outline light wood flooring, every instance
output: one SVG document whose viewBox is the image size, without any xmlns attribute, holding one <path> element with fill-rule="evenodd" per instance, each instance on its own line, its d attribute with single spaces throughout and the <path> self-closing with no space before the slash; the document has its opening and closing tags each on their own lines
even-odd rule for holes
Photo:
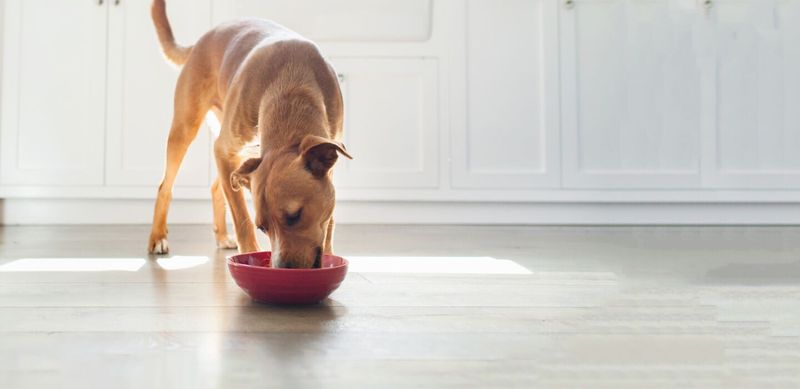
<svg viewBox="0 0 800 389">
<path fill-rule="evenodd" d="M 0 227 L 0 388 L 351 388 L 355 387 L 618 388 L 800 387 L 800 227 L 548 227 L 406 226 L 339 226 L 335 245 L 338 254 L 355 260 L 346 282 L 322 306 L 278 307 L 253 303 L 231 280 L 223 261 L 232 252 L 215 250 L 210 226 L 171 226 L 170 256 L 159 259 L 145 255 L 148 226 Z"/>
</svg>

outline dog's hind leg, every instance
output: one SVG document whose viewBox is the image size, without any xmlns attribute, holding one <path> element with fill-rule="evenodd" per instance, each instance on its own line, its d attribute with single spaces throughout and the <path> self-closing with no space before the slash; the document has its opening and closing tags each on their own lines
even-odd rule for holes
<svg viewBox="0 0 800 389">
<path fill-rule="evenodd" d="M 148 251 L 153 254 L 165 254 L 169 251 L 167 239 L 167 215 L 172 196 L 172 191 L 178 171 L 189 146 L 196 136 L 206 114 L 210 107 L 208 92 L 212 88 L 203 88 L 205 83 L 203 77 L 185 67 L 179 78 L 176 88 L 174 113 L 173 120 L 167 143 L 166 161 L 164 174 L 159 187 L 155 206 L 152 226 L 148 246 Z"/>
</svg>

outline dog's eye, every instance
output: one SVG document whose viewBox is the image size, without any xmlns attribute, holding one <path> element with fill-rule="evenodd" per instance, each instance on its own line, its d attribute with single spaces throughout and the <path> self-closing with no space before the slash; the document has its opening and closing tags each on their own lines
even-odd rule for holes
<svg viewBox="0 0 800 389">
<path fill-rule="evenodd" d="M 302 214 L 302 208 L 293 214 L 289 214 L 285 215 L 285 222 L 287 226 L 292 226 L 296 224 L 300 219 Z"/>
<path fill-rule="evenodd" d="M 258 227 L 258 228 L 261 232 L 266 234 L 268 230 L 266 226 L 261 225 L 259 226 Z"/>
</svg>

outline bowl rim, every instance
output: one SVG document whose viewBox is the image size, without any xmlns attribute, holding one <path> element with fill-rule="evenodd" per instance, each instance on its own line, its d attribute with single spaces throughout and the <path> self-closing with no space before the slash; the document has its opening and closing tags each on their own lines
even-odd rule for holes
<svg viewBox="0 0 800 389">
<path fill-rule="evenodd" d="M 278 268 L 258 266 L 251 265 L 237 262 L 232 259 L 235 257 L 246 255 L 269 253 L 271 257 L 271 251 L 256 251 L 252 252 L 248 252 L 231 255 L 226 257 L 227 266 L 233 266 L 234 268 L 249 269 L 253 269 L 259 271 L 278 271 L 292 273 L 305 273 L 331 271 L 348 267 L 349 262 L 346 258 L 333 254 L 323 254 L 323 256 L 335 257 L 340 259 L 341 261 L 340 265 L 322 268 L 309 268 L 305 269 L 291 268 Z"/>
</svg>

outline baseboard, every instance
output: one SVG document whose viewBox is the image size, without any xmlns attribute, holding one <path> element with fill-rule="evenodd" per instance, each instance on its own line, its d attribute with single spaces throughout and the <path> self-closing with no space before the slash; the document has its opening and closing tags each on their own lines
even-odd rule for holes
<svg viewBox="0 0 800 389">
<path fill-rule="evenodd" d="M 533 225 L 541 224 L 586 225 L 612 224 L 633 225 L 685 224 L 690 225 L 800 225 L 800 203 L 510 203 L 488 202 L 394 202 L 342 201 L 337 205 L 336 218 L 338 223 L 353 224 L 488 224 Z M 10 225 L 63 224 L 146 224 L 151 222 L 153 200 L 53 199 L 14 199 L 0 200 L 0 223 Z M 206 200 L 178 200 L 173 202 L 169 215 L 169 222 L 175 224 L 211 223 L 212 215 L 210 202 Z"/>
</svg>

